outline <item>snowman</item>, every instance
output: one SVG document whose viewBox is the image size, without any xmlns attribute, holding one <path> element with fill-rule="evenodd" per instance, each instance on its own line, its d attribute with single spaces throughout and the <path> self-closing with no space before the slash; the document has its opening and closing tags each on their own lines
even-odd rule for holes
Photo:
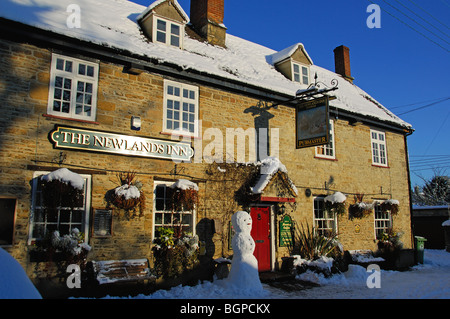
<svg viewBox="0 0 450 319">
<path fill-rule="evenodd" d="M 263 289 L 260 280 L 258 270 L 258 262 L 253 253 L 255 249 L 255 243 L 252 237 L 251 237 L 252 221 L 251 215 L 244 211 L 237 211 L 232 217 L 232 224 L 235 230 L 235 234 L 232 240 L 232 246 L 234 253 L 232 261 L 230 273 L 227 279 L 227 283 L 234 288 L 241 289 L 259 291 Z"/>
</svg>

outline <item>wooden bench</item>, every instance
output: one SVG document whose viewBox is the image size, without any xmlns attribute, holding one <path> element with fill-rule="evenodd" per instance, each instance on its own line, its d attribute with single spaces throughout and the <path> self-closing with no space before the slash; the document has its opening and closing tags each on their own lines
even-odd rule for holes
<svg viewBox="0 0 450 319">
<path fill-rule="evenodd" d="M 153 281 L 157 278 L 151 274 L 149 264 L 147 259 L 132 259 L 128 260 L 119 260 L 97 261 L 92 261 L 93 269 L 97 280 L 100 285 L 105 284 L 109 284 L 121 282 L 129 282 L 133 281 L 144 282 Z"/>
</svg>

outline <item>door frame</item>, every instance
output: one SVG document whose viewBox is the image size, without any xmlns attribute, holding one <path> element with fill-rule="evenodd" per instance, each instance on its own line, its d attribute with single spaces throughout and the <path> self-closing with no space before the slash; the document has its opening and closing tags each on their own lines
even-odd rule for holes
<svg viewBox="0 0 450 319">
<path fill-rule="evenodd" d="M 270 271 L 273 271 L 275 268 L 275 264 L 276 258 L 274 258 L 276 253 L 275 248 L 275 242 L 276 238 L 275 229 L 274 224 L 275 226 L 275 212 L 274 205 L 270 203 L 256 203 L 250 205 L 250 212 L 248 213 L 251 213 L 251 208 L 254 207 L 268 207 L 270 211 L 270 215 L 269 220 L 270 224 L 269 228 L 270 232 Z"/>
</svg>

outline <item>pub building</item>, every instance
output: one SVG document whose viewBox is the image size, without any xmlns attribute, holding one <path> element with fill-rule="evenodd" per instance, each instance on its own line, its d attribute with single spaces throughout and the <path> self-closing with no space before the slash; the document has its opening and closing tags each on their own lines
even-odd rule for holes
<svg viewBox="0 0 450 319">
<path fill-rule="evenodd" d="M 57 260 L 58 251 L 71 248 L 75 257 L 82 250 L 87 261 L 145 260 L 154 268 L 165 231 L 172 231 L 173 238 L 188 238 L 197 252 L 200 266 L 209 271 L 219 257 L 231 258 L 232 214 L 239 210 L 246 210 L 253 218 L 252 235 L 256 243 L 255 255 L 261 272 L 281 270 L 284 258 L 295 253 L 293 243 L 299 230 L 313 227 L 316 234 L 336 234 L 343 250 L 376 250 L 379 235 L 393 228 L 399 235 L 404 248 L 412 248 L 407 140 L 413 129 L 355 84 L 351 74 L 349 49 L 343 45 L 334 49 L 335 71 L 316 66 L 299 39 L 292 39 L 293 45 L 279 52 L 229 34 L 224 23 L 224 0 L 191 0 L 189 17 L 176 0 L 159 0 L 146 7 L 124 0 L 83 1 L 79 6 L 68 0 L 25 3 L 3 0 L 0 4 L 0 102 L 1 114 L 0 245 L 20 262 L 34 282 L 57 275 L 50 265 Z M 355 206 L 368 208 L 359 215 L 352 210 Z M 382 208 L 391 203 L 396 209 Z"/>
</svg>

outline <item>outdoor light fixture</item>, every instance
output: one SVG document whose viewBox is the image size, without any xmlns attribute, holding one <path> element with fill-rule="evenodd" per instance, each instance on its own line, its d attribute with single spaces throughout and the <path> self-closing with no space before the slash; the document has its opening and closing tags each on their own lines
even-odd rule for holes
<svg viewBox="0 0 450 319">
<path fill-rule="evenodd" d="M 285 206 L 286 205 L 282 204 L 278 206 L 278 214 L 280 215 L 284 215 L 285 211 Z"/>
<path fill-rule="evenodd" d="M 134 130 L 139 131 L 141 127 L 141 118 L 137 116 L 132 116 L 131 119 L 131 129 Z"/>
</svg>

